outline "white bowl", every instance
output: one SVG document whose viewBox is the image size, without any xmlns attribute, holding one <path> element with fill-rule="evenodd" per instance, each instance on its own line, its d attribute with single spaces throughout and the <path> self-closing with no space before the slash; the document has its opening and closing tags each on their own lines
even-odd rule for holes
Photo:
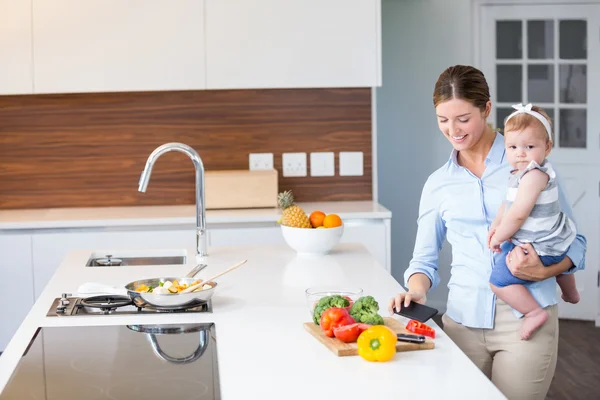
<svg viewBox="0 0 600 400">
<path fill-rule="evenodd" d="M 323 255 L 329 253 L 340 241 L 343 234 L 344 226 L 332 228 L 324 228 L 320 229 L 310 228 L 297 228 L 281 225 L 283 236 L 286 243 L 300 255 Z"/>
</svg>

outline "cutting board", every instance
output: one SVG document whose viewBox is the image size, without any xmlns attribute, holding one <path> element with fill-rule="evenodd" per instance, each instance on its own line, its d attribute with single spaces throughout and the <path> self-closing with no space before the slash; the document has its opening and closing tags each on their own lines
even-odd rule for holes
<svg viewBox="0 0 600 400">
<path fill-rule="evenodd" d="M 358 347 L 356 342 L 352 343 L 344 343 L 337 339 L 326 336 L 321 327 L 311 322 L 309 323 L 304 323 L 305 329 L 313 336 L 327 347 L 331 351 L 339 357 L 350 356 L 354 356 L 358 355 Z M 426 338 L 426 343 L 420 344 L 397 341 L 396 348 L 397 352 L 424 350 L 433 349 L 435 346 L 434 341 L 430 338 Z M 403 324 L 390 317 L 384 317 L 384 324 L 390 328 L 396 333 L 413 334 L 406 330 Z"/>
<path fill-rule="evenodd" d="M 206 209 L 229 209 L 252 208 L 277 208 L 278 181 L 278 171 L 274 169 L 272 170 L 259 170 L 255 171 L 243 170 L 205 171 L 205 203 Z"/>
</svg>

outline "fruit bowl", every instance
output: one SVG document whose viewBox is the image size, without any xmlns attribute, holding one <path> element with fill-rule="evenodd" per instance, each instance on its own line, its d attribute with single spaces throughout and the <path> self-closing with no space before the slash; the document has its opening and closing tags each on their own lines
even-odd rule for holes
<svg viewBox="0 0 600 400">
<path fill-rule="evenodd" d="M 313 287 L 306 289 L 305 293 L 308 307 L 312 319 L 313 315 L 314 308 L 320 299 L 324 297 L 334 295 L 338 295 L 349 298 L 352 303 L 359 299 L 363 293 L 363 288 L 343 287 L 324 287 Z"/>
<path fill-rule="evenodd" d="M 298 228 L 281 225 L 282 232 L 285 242 L 300 255 L 324 255 L 328 253 L 340 242 L 344 229 L 343 225 L 338 227 L 318 229 Z"/>
</svg>

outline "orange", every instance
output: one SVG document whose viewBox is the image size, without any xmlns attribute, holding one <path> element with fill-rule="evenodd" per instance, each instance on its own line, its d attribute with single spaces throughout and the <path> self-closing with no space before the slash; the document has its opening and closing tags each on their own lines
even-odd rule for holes
<svg viewBox="0 0 600 400">
<path fill-rule="evenodd" d="M 342 221 L 340 217 L 336 214 L 328 214 L 323 221 L 323 226 L 327 228 L 331 228 L 338 227 L 342 225 Z"/>
<path fill-rule="evenodd" d="M 323 225 L 323 222 L 326 216 L 326 214 L 320 211 L 315 211 L 310 214 L 309 220 L 313 228 L 315 228 L 319 227 Z"/>
</svg>

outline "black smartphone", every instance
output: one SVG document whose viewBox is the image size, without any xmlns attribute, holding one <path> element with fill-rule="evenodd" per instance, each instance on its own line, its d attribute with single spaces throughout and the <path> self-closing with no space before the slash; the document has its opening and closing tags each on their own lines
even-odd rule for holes
<svg viewBox="0 0 600 400">
<path fill-rule="evenodd" d="M 399 341 L 421 344 L 425 343 L 426 339 L 425 336 L 421 335 L 405 334 L 397 334 L 397 337 Z"/>
<path fill-rule="evenodd" d="M 407 307 L 403 303 L 399 312 L 394 307 L 394 312 L 399 315 L 403 316 L 407 318 L 416 320 L 420 322 L 424 323 L 434 316 L 438 314 L 438 310 L 434 308 L 411 301 Z"/>
</svg>

